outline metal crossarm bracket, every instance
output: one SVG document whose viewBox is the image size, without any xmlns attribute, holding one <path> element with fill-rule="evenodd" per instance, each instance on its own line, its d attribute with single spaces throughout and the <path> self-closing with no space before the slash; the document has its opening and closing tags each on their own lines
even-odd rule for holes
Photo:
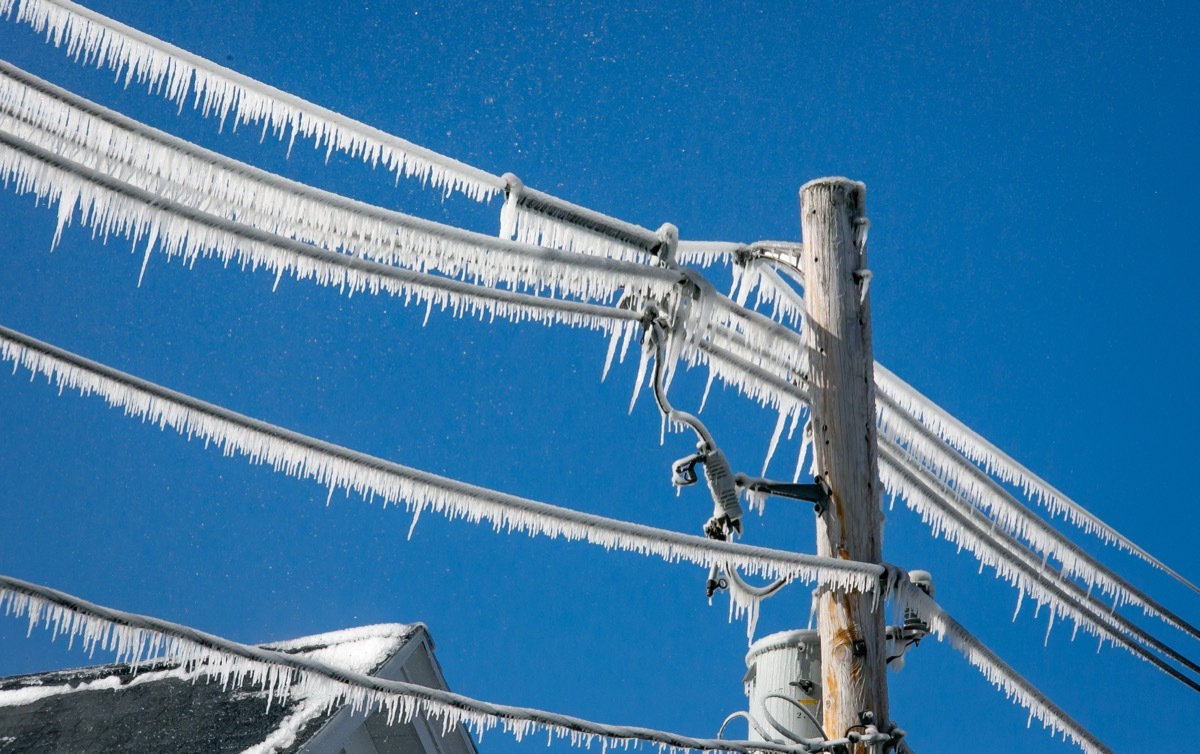
<svg viewBox="0 0 1200 754">
<path fill-rule="evenodd" d="M 751 478 L 739 473 L 735 479 L 736 484 L 751 491 L 813 503 L 816 514 L 821 515 L 827 509 L 831 499 L 832 490 L 822 476 L 815 477 L 815 483 L 791 483 L 777 482 L 760 478 Z"/>
</svg>

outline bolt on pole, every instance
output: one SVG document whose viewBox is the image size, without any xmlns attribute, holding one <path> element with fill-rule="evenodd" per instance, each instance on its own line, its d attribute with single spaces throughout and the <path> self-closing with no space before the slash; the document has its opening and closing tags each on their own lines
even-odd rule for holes
<svg viewBox="0 0 1200 754">
<path fill-rule="evenodd" d="M 864 184 L 843 178 L 822 178 L 803 185 L 799 194 L 804 247 L 801 262 L 806 306 L 805 341 L 808 350 L 811 411 L 816 473 L 823 476 L 832 491 L 830 504 L 817 520 L 817 554 L 825 556 L 874 563 L 882 562 L 882 516 L 876 453 L 876 430 L 872 343 L 865 247 L 867 225 Z M 821 588 L 816 595 L 821 646 L 823 726 L 829 738 L 842 738 L 854 725 L 873 724 L 885 731 L 890 728 L 886 682 L 885 623 L 881 606 L 874 605 L 875 595 Z M 853 754 L 868 754 L 869 746 L 858 744 Z"/>
</svg>

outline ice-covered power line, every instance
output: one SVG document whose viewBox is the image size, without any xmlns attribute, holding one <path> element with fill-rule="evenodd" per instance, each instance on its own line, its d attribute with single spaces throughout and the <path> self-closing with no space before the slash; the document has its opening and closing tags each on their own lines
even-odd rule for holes
<svg viewBox="0 0 1200 754">
<path fill-rule="evenodd" d="M 145 243 L 147 259 L 157 244 L 160 253 L 190 261 L 200 256 L 212 256 L 253 268 L 261 266 L 281 277 L 284 273 L 348 291 L 383 292 L 461 313 L 487 314 L 517 321 L 557 322 L 611 332 L 619 321 L 638 318 L 634 313 L 587 302 L 541 297 L 417 272 L 329 251 L 240 225 L 185 206 L 59 156 L 0 130 L 0 175 L 11 180 L 18 193 L 29 192 L 59 203 L 57 240 L 78 202 L 84 222 L 100 235 L 120 234 Z M 674 290 L 673 275 L 667 271 L 664 276 L 644 275 L 640 279 L 665 296 Z"/>
<path fill-rule="evenodd" d="M 1200 589 L 1172 569 L 1008 455 L 881 365 L 876 363 L 876 384 L 879 391 L 887 395 L 902 409 L 971 461 L 980 465 L 989 473 L 1024 490 L 1025 494 L 1049 510 L 1052 515 L 1061 515 L 1068 521 L 1105 541 L 1131 553 L 1166 573 L 1198 594 Z"/>
<path fill-rule="evenodd" d="M 191 676 L 218 682 L 231 693 L 245 683 L 269 690 L 271 698 L 301 697 L 332 705 L 347 704 L 356 712 L 383 712 L 389 724 L 409 722 L 416 714 L 437 718 L 448 728 L 462 723 L 478 735 L 498 727 L 520 740 L 533 733 L 543 732 L 577 747 L 589 748 L 598 743 L 605 752 L 611 747 L 650 744 L 661 750 L 725 751 L 740 754 L 771 752 L 786 754 L 807 751 L 807 747 L 758 742 L 697 738 L 640 727 L 609 725 L 553 712 L 477 700 L 457 693 L 401 681 L 391 681 L 340 668 L 303 655 L 241 644 L 180 624 L 100 606 L 56 590 L 0 574 L 0 613 L 27 620 L 30 628 L 45 627 L 54 637 L 65 636 L 70 644 L 79 639 L 85 652 L 100 650 L 115 653 L 117 662 L 135 665 L 151 661 L 178 662 Z"/>
<path fill-rule="evenodd" d="M 311 479 L 333 491 L 340 488 L 389 503 L 403 503 L 416 517 L 425 510 L 474 522 L 487 520 L 494 529 L 586 541 L 604 547 L 660 557 L 669 562 L 687 561 L 706 568 L 715 563 L 735 563 L 750 573 L 821 583 L 848 590 L 873 591 L 883 570 L 880 566 L 717 541 L 567 509 L 472 485 L 394 463 L 263 422 L 157 385 L 94 362 L 0 326 L 0 358 L 30 370 L 32 376 L 42 375 L 63 389 L 74 389 L 84 395 L 98 394 L 133 417 L 215 445 L 228 455 L 240 455 L 297 478 Z"/>
<path fill-rule="evenodd" d="M 980 671 L 989 682 L 998 688 L 1010 699 L 1029 711 L 1031 720 L 1036 719 L 1054 734 L 1062 734 L 1064 739 L 1072 741 L 1087 754 L 1111 754 L 1111 750 L 975 637 L 945 611 L 926 593 L 909 582 L 903 581 L 898 588 L 896 598 L 908 609 L 912 609 L 929 625 L 930 631 L 940 640 L 946 640 Z"/>
<path fill-rule="evenodd" d="M 877 402 L 881 432 L 898 439 L 902 448 L 898 449 L 914 466 L 925 484 L 930 484 L 944 504 L 956 504 L 963 501 L 988 514 L 989 530 L 998 540 L 1010 535 L 1021 537 L 1045 558 L 1052 557 L 1059 561 L 1063 575 L 1081 580 L 1088 588 L 1088 594 L 1095 588 L 1112 600 L 1115 608 L 1130 603 L 1147 615 L 1158 619 L 1200 640 L 1200 630 L 1161 604 L 1085 551 L 1035 514 L 977 466 L 964 462 L 951 448 L 932 436 L 930 431 L 896 406 L 888 395 L 879 392 Z"/>
<path fill-rule="evenodd" d="M 398 175 L 414 177 L 448 193 L 455 190 L 477 200 L 486 200 L 505 190 L 513 198 L 504 215 L 509 232 L 538 243 L 576 250 L 596 249 L 599 241 L 610 245 L 601 253 L 623 259 L 654 252 L 654 232 L 525 187 L 506 179 L 438 153 L 258 81 L 67 0 L 0 0 L 0 15 L 12 15 L 82 62 L 109 67 L 129 83 L 137 81 L 183 106 L 190 97 L 205 115 L 216 115 L 222 122 L 231 117 L 238 123 L 262 123 L 263 131 L 289 137 L 289 149 L 297 136 L 311 138 L 331 152 L 336 148 L 371 164 L 381 163 Z"/>
<path fill-rule="evenodd" d="M 679 277 L 664 270 L 518 244 L 366 204 L 271 174 L 169 135 L 100 106 L 0 61 L 0 128 L 59 155 L 70 155 L 78 162 L 114 174 L 144 190 L 229 220 L 329 249 L 422 271 L 430 271 L 491 286 L 500 286 L 603 301 L 646 276 L 672 282 Z"/>
<path fill-rule="evenodd" d="M 1027 593 L 1038 605 L 1049 605 L 1051 623 L 1057 617 L 1066 617 L 1091 634 L 1123 648 L 1195 690 L 1200 692 L 1200 684 L 1152 653 L 1156 651 L 1195 672 L 1200 672 L 1200 667 L 1116 612 L 1052 568 L 1048 568 L 1042 559 L 1013 538 L 995 529 L 984 515 L 947 488 L 932 486 L 916 466 L 883 432 L 879 448 L 880 474 L 884 489 L 890 494 L 903 497 L 911 508 L 940 535 L 970 552 L 1018 590 L 1018 612 L 1022 597 Z"/>
<path fill-rule="evenodd" d="M 109 67 L 128 83 L 139 82 L 183 106 L 190 97 L 205 115 L 217 115 L 223 123 L 229 116 L 239 123 L 262 123 L 263 130 L 294 142 L 297 136 L 313 139 L 329 151 L 339 150 L 372 164 L 381 163 L 396 174 L 418 179 L 444 191 L 457 191 L 477 200 L 488 200 L 504 189 L 503 181 L 498 177 L 282 91 L 66 0 L 0 0 L 0 14 L 28 24 L 56 46 L 65 46 L 67 54 L 86 63 Z"/>
</svg>

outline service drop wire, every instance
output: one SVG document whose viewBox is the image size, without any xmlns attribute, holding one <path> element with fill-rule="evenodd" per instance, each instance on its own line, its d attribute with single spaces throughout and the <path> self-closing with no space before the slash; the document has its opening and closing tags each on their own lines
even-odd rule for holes
<svg viewBox="0 0 1200 754">
<path fill-rule="evenodd" d="M 641 727 L 608 725 L 557 713 L 478 700 L 446 690 L 365 675 L 299 655 L 239 643 L 180 624 L 97 605 L 48 587 L 0 575 L 0 613 L 15 617 L 27 616 L 30 630 L 44 624 L 54 637 L 81 638 L 84 651 L 114 651 L 118 662 L 135 666 L 155 661 L 177 661 L 187 671 L 220 682 L 229 694 L 246 681 L 269 691 L 272 698 L 307 696 L 350 705 L 355 712 L 379 710 L 386 713 L 387 723 L 406 722 L 419 714 L 435 717 L 448 727 L 463 723 L 478 735 L 498 726 L 519 740 L 540 729 L 579 748 L 601 743 L 603 748 L 647 742 L 663 750 L 725 751 L 746 754 L 762 752 L 797 754 L 808 749 L 783 743 L 701 739 Z"/>
</svg>

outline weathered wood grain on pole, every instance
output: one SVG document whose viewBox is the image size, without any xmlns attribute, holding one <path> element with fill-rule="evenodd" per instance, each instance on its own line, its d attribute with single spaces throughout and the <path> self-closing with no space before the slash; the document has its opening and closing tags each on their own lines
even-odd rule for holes
<svg viewBox="0 0 1200 754">
<path fill-rule="evenodd" d="M 876 563 L 881 562 L 882 519 L 877 461 L 872 342 L 865 251 L 867 221 L 864 213 L 865 185 L 842 178 L 823 178 L 806 184 L 799 190 L 804 247 L 802 257 L 807 318 L 804 327 L 810 362 L 812 425 L 816 468 L 832 488 L 832 502 L 817 521 L 817 550 L 820 555 Z M 885 627 L 883 609 L 873 609 L 874 596 L 826 589 L 818 595 L 818 626 L 821 637 L 823 722 L 826 735 L 838 739 L 863 721 L 859 714 L 869 710 L 882 731 L 890 724 L 886 684 Z M 854 752 L 866 754 L 869 747 L 859 745 Z"/>
</svg>

